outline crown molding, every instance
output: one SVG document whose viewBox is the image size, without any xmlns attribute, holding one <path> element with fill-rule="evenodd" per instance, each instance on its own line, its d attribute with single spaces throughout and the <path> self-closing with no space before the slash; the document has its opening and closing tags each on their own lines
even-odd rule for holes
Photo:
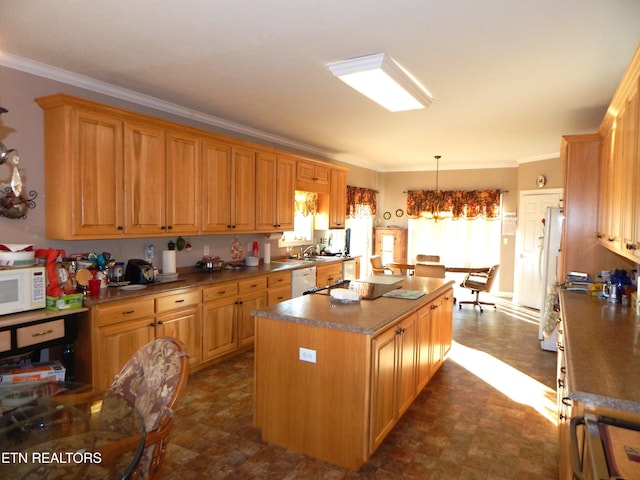
<svg viewBox="0 0 640 480">
<path fill-rule="evenodd" d="M 290 148 L 320 157 L 338 160 L 333 153 L 313 146 L 267 132 L 259 130 L 218 117 L 181 106 L 177 104 L 85 76 L 26 58 L 0 51 L 0 65 L 27 73 L 81 88 L 168 113 L 232 132 L 281 146 Z"/>
</svg>

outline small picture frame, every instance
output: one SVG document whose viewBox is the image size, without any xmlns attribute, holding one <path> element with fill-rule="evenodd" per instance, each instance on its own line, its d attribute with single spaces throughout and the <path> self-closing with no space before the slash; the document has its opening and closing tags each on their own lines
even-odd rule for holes
<svg viewBox="0 0 640 480">
<path fill-rule="evenodd" d="M 402 217 L 404 215 L 404 211 L 401 209 L 397 209 L 395 213 L 396 215 L 396 217 Z"/>
<path fill-rule="evenodd" d="M 385 220 L 389 220 L 391 217 L 391 213 L 387 211 L 388 212 L 384 212 L 383 217 Z"/>
</svg>

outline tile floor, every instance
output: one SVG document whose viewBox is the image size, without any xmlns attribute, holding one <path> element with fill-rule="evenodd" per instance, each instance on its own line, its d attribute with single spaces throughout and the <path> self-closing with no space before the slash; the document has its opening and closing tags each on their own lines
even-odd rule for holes
<svg viewBox="0 0 640 480">
<path fill-rule="evenodd" d="M 454 311 L 454 344 L 449 358 L 418 397 L 381 446 L 359 471 L 353 472 L 260 441 L 258 431 L 252 427 L 252 384 L 253 356 L 250 352 L 193 374 L 177 412 L 164 467 L 163 479 L 204 479 L 347 479 L 502 480 L 555 479 L 558 475 L 557 429 L 553 421 L 555 403 L 555 354 L 539 350 L 535 314 L 499 299 L 498 309 L 486 308 L 483 314 L 466 305 Z"/>
</svg>

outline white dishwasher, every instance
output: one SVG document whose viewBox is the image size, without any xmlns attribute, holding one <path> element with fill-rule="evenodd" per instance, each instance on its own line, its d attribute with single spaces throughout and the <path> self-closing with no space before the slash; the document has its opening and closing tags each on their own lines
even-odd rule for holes
<svg viewBox="0 0 640 480">
<path fill-rule="evenodd" d="M 292 271 L 292 292 L 291 296 L 294 298 L 302 295 L 308 289 L 316 286 L 316 266 L 298 269 Z"/>
</svg>

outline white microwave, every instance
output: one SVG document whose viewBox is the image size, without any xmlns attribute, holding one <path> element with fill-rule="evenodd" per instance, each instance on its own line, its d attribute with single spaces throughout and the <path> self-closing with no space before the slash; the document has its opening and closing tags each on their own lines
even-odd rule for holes
<svg viewBox="0 0 640 480">
<path fill-rule="evenodd" d="M 44 308 L 46 304 L 46 276 L 44 267 L 37 267 L 33 267 L 0 269 L 0 315 L 4 315 L 37 309 Z"/>
</svg>

